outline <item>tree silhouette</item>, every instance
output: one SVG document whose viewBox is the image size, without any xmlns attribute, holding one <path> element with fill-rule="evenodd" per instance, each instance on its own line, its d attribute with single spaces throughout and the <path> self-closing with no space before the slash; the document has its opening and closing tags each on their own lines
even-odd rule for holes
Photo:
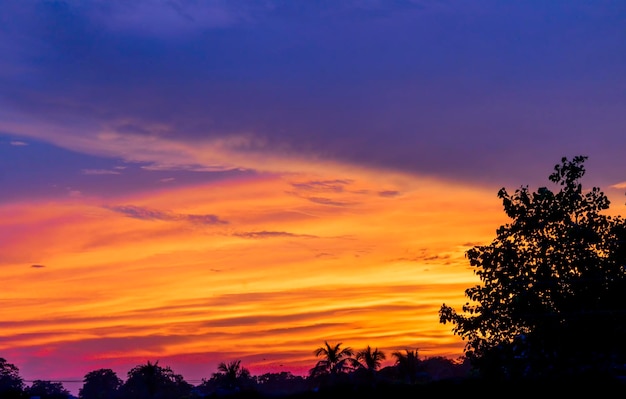
<svg viewBox="0 0 626 399">
<path fill-rule="evenodd" d="M 344 372 L 353 369 L 356 361 L 353 357 L 354 353 L 350 347 L 341 348 L 342 343 L 338 343 L 332 347 L 326 340 L 325 345 L 316 349 L 314 353 L 316 357 L 322 357 L 322 359 L 318 361 L 315 367 L 310 370 L 310 375 L 313 377 L 323 375 L 336 375 Z"/>
<path fill-rule="evenodd" d="M 29 397 L 38 397 L 42 399 L 65 399 L 69 398 L 70 394 L 68 390 L 63 387 L 62 383 L 58 382 L 54 382 L 43 380 L 35 380 L 30 387 L 26 390 Z"/>
<path fill-rule="evenodd" d="M 0 358 L 0 397 L 8 399 L 18 398 L 22 395 L 24 388 L 23 380 L 20 376 L 18 367 L 13 364 L 7 362 L 4 358 Z"/>
<path fill-rule="evenodd" d="M 128 372 L 128 377 L 120 390 L 123 398 L 142 399 L 164 399 L 181 397 L 190 393 L 192 386 L 185 381 L 182 376 L 173 372 L 170 367 L 161 367 L 158 362 L 152 363 L 149 360 L 146 364 L 136 366 Z"/>
<path fill-rule="evenodd" d="M 83 387 L 79 389 L 79 399 L 116 399 L 119 395 L 119 390 L 122 385 L 122 381 L 112 369 L 99 369 L 85 374 Z"/>
<path fill-rule="evenodd" d="M 217 368 L 218 372 L 213 374 L 213 379 L 221 389 L 235 390 L 241 389 L 250 385 L 252 381 L 249 370 L 241 366 L 241 360 L 236 360 L 227 363 L 223 362 L 219 363 Z"/>
<path fill-rule="evenodd" d="M 367 385 L 373 387 L 377 384 L 378 377 L 377 372 L 381 365 L 382 361 L 386 359 L 386 355 L 377 348 L 373 349 L 368 345 L 366 348 L 356 353 L 356 361 L 353 363 L 355 370 L 351 377 L 352 381 L 353 381 L 360 385 Z"/>
<path fill-rule="evenodd" d="M 420 362 L 418 355 L 418 350 L 413 350 L 405 349 L 404 353 L 400 351 L 396 351 L 392 353 L 392 356 L 396 358 L 396 366 L 399 376 L 407 383 L 411 384 L 416 382 L 418 377 Z"/>
<path fill-rule="evenodd" d="M 359 351 L 356 355 L 356 359 L 361 362 L 361 365 L 371 372 L 378 370 L 381 365 L 381 362 L 387 358 L 384 352 L 378 350 L 378 348 L 372 350 L 372 348 L 368 345 L 366 349 Z"/>
<path fill-rule="evenodd" d="M 290 372 L 284 371 L 279 373 L 265 373 L 256 377 L 257 383 L 257 388 L 260 393 L 266 395 L 273 395 L 277 396 L 284 395 L 289 395 L 305 391 L 307 387 L 305 378 L 301 376 L 295 376 Z"/>
<path fill-rule="evenodd" d="M 453 332 L 466 340 L 465 354 L 482 373 L 501 377 L 569 375 L 583 371 L 603 373 L 610 372 L 614 365 L 626 364 L 626 261 L 626 226 L 623 219 L 602 214 L 609 206 L 609 200 L 598 187 L 583 191 L 580 181 L 585 172 L 584 162 L 588 157 L 578 156 L 571 161 L 564 157 L 548 178 L 560 188 L 557 193 L 543 187 L 532 193 L 524 186 L 511 195 L 503 188 L 498 193 L 506 213 L 513 221 L 497 229 L 497 235 L 490 245 L 477 246 L 467 251 L 467 257 L 482 283 L 466 290 L 465 294 L 471 300 L 462 307 L 463 315 L 443 303 L 440 311 L 440 322 L 453 324 Z"/>
</svg>

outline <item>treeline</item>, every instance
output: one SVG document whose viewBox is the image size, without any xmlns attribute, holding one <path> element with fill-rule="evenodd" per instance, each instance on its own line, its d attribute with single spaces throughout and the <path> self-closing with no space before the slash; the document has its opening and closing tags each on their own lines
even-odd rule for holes
<svg viewBox="0 0 626 399">
<path fill-rule="evenodd" d="M 124 381 L 113 370 L 104 368 L 92 371 L 85 375 L 78 395 L 79 399 L 161 399 L 206 398 L 224 396 L 283 396 L 313 393 L 346 386 L 369 388 L 384 385 L 403 385 L 420 384 L 447 379 L 462 378 L 468 375 L 469 367 L 468 362 L 456 361 L 443 357 L 419 358 L 417 350 L 398 351 L 391 354 L 395 361 L 393 365 L 381 368 L 382 361 L 387 357 L 383 351 L 369 347 L 356 352 L 340 343 L 332 345 L 327 342 L 314 352 L 319 359 L 307 376 L 298 376 L 286 371 L 253 375 L 239 360 L 220 363 L 216 372 L 196 385 L 191 384 L 169 367 L 161 364 L 157 361 L 138 365 L 129 370 Z M 61 382 L 36 380 L 28 387 L 24 382 L 16 366 L 0 357 L 0 399 L 20 399 L 37 397 L 41 399 L 67 399 L 73 397 Z"/>
<path fill-rule="evenodd" d="M 319 399 L 360 397 L 383 398 L 396 398 L 429 397 L 471 394 L 489 398 L 502 397 L 503 393 L 512 393 L 518 396 L 530 395 L 540 391 L 555 391 L 561 395 L 610 394 L 623 391 L 626 386 L 626 380 L 607 375 L 579 375 L 579 378 L 518 379 L 500 380 L 486 377 L 465 357 L 454 360 L 443 357 L 419 358 L 418 351 L 408 349 L 391 353 L 394 362 L 391 366 L 381 367 L 382 361 L 388 357 L 384 352 L 368 347 L 356 352 L 340 343 L 332 345 L 327 342 L 314 352 L 319 359 L 307 376 L 297 376 L 288 371 L 253 375 L 238 360 L 219 364 L 216 372 L 196 385 L 187 382 L 182 375 L 156 361 L 138 365 L 129 370 L 124 381 L 113 370 L 105 368 L 92 371 L 85 375 L 78 395 L 78 399 L 182 399 L 249 398 Z M 0 399 L 70 399 L 74 398 L 61 382 L 36 380 L 30 386 L 26 386 L 16 366 L 0 357 Z"/>
<path fill-rule="evenodd" d="M 419 358 L 417 350 L 398 351 L 390 354 L 395 360 L 394 365 L 380 368 L 387 356 L 383 351 L 369 347 L 356 352 L 340 343 L 332 345 L 326 342 L 314 352 L 319 359 L 307 376 L 297 376 L 290 372 L 268 373 L 253 376 L 238 360 L 219 364 L 216 372 L 196 385 L 191 384 L 169 367 L 162 365 L 157 361 L 138 365 L 129 370 L 124 381 L 113 370 L 104 368 L 92 371 L 85 375 L 78 395 L 79 399 L 196 399 L 229 396 L 242 397 L 265 397 L 314 395 L 350 386 L 354 389 L 374 389 L 384 386 L 393 386 L 426 384 L 436 381 L 459 379 L 468 377 L 469 363 L 443 357 Z M 35 380 L 29 387 L 25 384 L 16 366 L 0 357 L 0 399 L 24 399 L 28 398 L 53 399 L 68 399 L 73 397 L 61 382 Z"/>
</svg>

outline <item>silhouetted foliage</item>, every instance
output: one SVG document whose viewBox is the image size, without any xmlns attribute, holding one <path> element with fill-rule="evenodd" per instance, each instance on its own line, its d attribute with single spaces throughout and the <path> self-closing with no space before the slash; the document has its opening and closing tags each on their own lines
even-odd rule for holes
<svg viewBox="0 0 626 399">
<path fill-rule="evenodd" d="M 307 387 L 307 383 L 306 379 L 300 376 L 296 376 L 289 372 L 281 372 L 279 373 L 266 373 L 256 377 L 257 385 L 257 390 L 261 393 L 268 395 L 286 395 L 306 391 Z"/>
<path fill-rule="evenodd" d="M 4 358 L 0 358 L 0 398 L 12 399 L 21 397 L 24 390 L 24 383 L 19 374 L 19 369 L 13 364 L 7 362 Z"/>
<path fill-rule="evenodd" d="M 315 367 L 310 370 L 310 375 L 313 377 L 323 375 L 337 375 L 337 374 L 352 370 L 359 365 L 353 357 L 355 352 L 349 347 L 341 348 L 342 343 L 337 343 L 336 345 L 332 346 L 326 341 L 324 346 L 316 349 L 314 353 L 316 357 L 321 357 L 322 359 L 318 361 Z"/>
<path fill-rule="evenodd" d="M 85 375 L 83 387 L 79 391 L 79 399 L 116 399 L 119 395 L 119 390 L 122 385 L 122 381 L 112 369 L 100 369 L 98 370 L 92 371 Z"/>
<path fill-rule="evenodd" d="M 423 371 L 426 374 L 429 381 L 436 381 L 450 379 L 459 379 L 469 377 L 471 368 L 469 361 L 465 358 L 459 359 L 455 361 L 450 358 L 439 356 L 425 358 L 420 360 L 420 364 L 419 369 Z"/>
<path fill-rule="evenodd" d="M 350 383 L 349 373 L 359 368 L 361 366 L 354 357 L 354 351 L 349 347 L 341 348 L 342 342 L 331 346 L 326 340 L 324 346 L 317 348 L 314 352 L 316 357 L 321 358 L 312 369 L 309 370 L 309 380 L 312 385 L 318 388 L 323 387 L 345 385 Z"/>
<path fill-rule="evenodd" d="M 227 390 L 239 390 L 251 387 L 254 382 L 250 374 L 249 370 L 241 366 L 241 360 L 236 360 L 227 363 L 223 362 L 219 363 L 217 368 L 218 372 L 213 374 L 213 378 L 216 382 L 218 387 Z"/>
<path fill-rule="evenodd" d="M 158 365 L 158 361 L 154 363 L 148 361 L 146 364 L 137 366 L 129 371 L 127 379 L 120 389 L 121 397 L 131 399 L 162 399 L 179 398 L 188 395 L 192 391 L 192 386 L 184 380 L 182 376 L 173 372 L 170 367 L 162 367 Z"/>
<path fill-rule="evenodd" d="M 397 351 L 393 352 L 391 355 L 397 359 L 395 365 L 397 369 L 398 376 L 406 383 L 412 384 L 417 382 L 419 380 L 424 378 L 423 374 L 420 374 L 420 362 L 418 354 L 418 350 L 413 350 L 405 349 L 405 352 Z"/>
<path fill-rule="evenodd" d="M 364 368 L 371 371 L 375 371 L 379 369 L 382 361 L 386 359 L 386 355 L 376 347 L 373 351 L 369 344 L 366 349 L 360 351 L 356 354 L 356 358 Z"/>
<path fill-rule="evenodd" d="M 70 396 L 70 392 L 64 388 L 61 382 L 54 382 L 43 380 L 35 380 L 32 384 L 26 391 L 28 397 L 38 397 L 41 399 L 66 399 Z"/>
<path fill-rule="evenodd" d="M 532 193 L 524 186 L 511 195 L 503 188 L 498 193 L 506 213 L 513 221 L 497 229 L 497 236 L 490 245 L 476 246 L 466 253 L 482 283 L 466 290 L 465 294 L 472 301 L 463 306 L 463 315 L 444 304 L 440 310 L 440 322 L 454 324 L 453 332 L 466 340 L 465 353 L 484 375 L 504 377 L 551 377 L 581 373 L 606 373 L 626 364 L 626 233 L 624 219 L 601 214 L 609 207 L 609 200 L 598 187 L 583 191 L 580 181 L 585 172 L 584 162 L 588 157 L 578 156 L 571 161 L 563 158 L 548 179 L 561 187 L 557 193 L 543 187 Z"/>
<path fill-rule="evenodd" d="M 353 383 L 361 385 L 375 385 L 377 381 L 377 372 L 381 365 L 382 361 L 386 359 L 386 354 L 377 348 L 373 349 L 368 345 L 366 348 L 356 353 L 356 362 L 354 362 L 355 369 L 352 378 Z"/>
</svg>

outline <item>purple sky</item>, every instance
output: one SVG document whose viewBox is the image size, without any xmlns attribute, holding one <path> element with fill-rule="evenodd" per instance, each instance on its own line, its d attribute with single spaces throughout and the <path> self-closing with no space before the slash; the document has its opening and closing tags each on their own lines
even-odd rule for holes
<svg viewBox="0 0 626 399">
<path fill-rule="evenodd" d="M 533 177 L 545 182 L 546 172 L 563 156 L 590 155 L 589 170 L 605 185 L 626 180 L 626 111 L 626 4 L 621 1 L 242 1 L 4 1 L 0 6 L 0 125 L 2 176 L 14 192 L 29 191 L 46 184 L 89 187 L 84 172 L 72 174 L 68 171 L 107 169 L 136 160 L 148 165 L 161 163 L 157 156 L 117 153 L 115 149 L 99 145 L 101 131 L 142 138 L 163 137 L 189 146 L 198 141 L 244 136 L 249 139 L 230 148 L 241 155 L 267 153 L 393 169 L 500 186 L 531 183 Z M 142 181 L 159 181 L 164 169 L 189 169 L 197 165 L 161 165 L 161 174 Z M 40 141 L 38 149 L 25 149 L 8 143 Z M 215 176 L 194 176 L 186 179 L 211 179 Z M 236 161 L 223 169 L 240 168 Z M 46 173 L 39 173 L 44 159 Z"/>
<path fill-rule="evenodd" d="M 301 269 L 302 252 L 310 246 L 319 254 L 300 275 L 308 278 L 326 264 L 329 273 L 351 268 L 365 274 L 362 284 L 379 281 L 401 263 L 401 272 L 413 278 L 414 265 L 402 262 L 438 262 L 453 253 L 455 262 L 464 262 L 462 251 L 474 242 L 474 226 L 491 235 L 491 200 L 502 185 L 511 191 L 522 185 L 545 185 L 550 172 L 563 156 L 589 155 L 587 183 L 610 191 L 609 198 L 622 206 L 626 201 L 626 2 L 622 0 L 394 0 L 66 0 L 1 0 L 0 5 L 0 211 L 4 211 L 6 228 L 0 232 L 0 268 L 20 283 L 12 287 L 18 305 L 23 286 L 50 288 L 48 280 L 34 280 L 22 270 L 59 273 L 59 287 L 79 274 L 92 284 L 89 266 L 119 264 L 131 271 L 140 260 L 151 266 L 153 252 L 161 266 L 174 260 L 196 262 L 185 268 L 200 287 L 206 261 L 217 251 L 248 239 L 277 238 L 273 248 L 239 244 L 210 270 L 219 271 L 239 262 L 256 283 L 263 274 L 255 262 L 287 279 L 296 274 L 282 270 L 293 263 Z M 113 244 L 87 259 L 63 234 L 73 234 L 78 245 L 92 236 Z M 279 239 L 301 239 L 287 260 L 280 258 L 287 247 Z M 198 235 L 202 222 L 224 232 Z M 411 251 L 416 245 L 434 253 L 421 258 Z M 29 324 L 30 320 L 10 320 L 6 308 L 0 322 Z M 428 283 L 456 282 L 451 273 Z M 441 301 L 425 296 L 427 305 L 437 309 Z M 439 265 L 426 267 L 424 274 L 448 269 Z M 32 304 L 49 294 L 33 290 Z M 181 235 L 174 237 L 174 223 L 184 224 Z M 130 249 L 115 241 L 121 242 L 142 244 Z M 286 288 L 308 291 L 287 281 Z M 111 268 L 108 281 L 120 279 Z M 287 289 L 267 284 L 266 291 Z M 78 354 L 65 362 L 78 365 Z M 89 285 L 66 285 L 86 291 Z M 21 252 L 33 249 L 32 260 Z M 147 275 L 159 282 L 159 272 Z"/>
</svg>

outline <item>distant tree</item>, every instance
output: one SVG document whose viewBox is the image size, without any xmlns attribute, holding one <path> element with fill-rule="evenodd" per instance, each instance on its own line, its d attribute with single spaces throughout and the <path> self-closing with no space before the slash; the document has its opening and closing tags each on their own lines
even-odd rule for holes
<svg viewBox="0 0 626 399">
<path fill-rule="evenodd" d="M 135 399 L 164 399 L 177 398 L 189 395 L 193 387 L 184 380 L 182 376 L 173 372 L 170 367 L 161 367 L 158 362 L 152 363 L 149 361 L 145 364 L 136 366 L 128 372 L 128 377 L 126 381 L 122 386 L 120 390 L 122 398 Z"/>
<path fill-rule="evenodd" d="M 0 358 L 0 398 L 12 399 L 21 397 L 24 390 L 24 383 L 19 374 L 19 369 L 13 364 L 7 362 L 4 358 Z"/>
<path fill-rule="evenodd" d="M 420 360 L 420 370 L 427 374 L 429 380 L 435 381 L 440 380 L 456 378 L 462 378 L 469 377 L 470 366 L 468 361 L 464 358 L 453 360 L 449 358 L 441 356 L 436 356 L 425 358 Z"/>
<path fill-rule="evenodd" d="M 397 351 L 393 352 L 392 355 L 396 360 L 395 364 L 399 377 L 407 383 L 416 383 L 420 375 L 420 362 L 417 349 L 413 350 L 405 349 L 405 352 Z"/>
<path fill-rule="evenodd" d="M 315 367 L 310 370 L 310 375 L 313 377 L 321 375 L 336 375 L 354 369 L 357 360 L 353 358 L 354 354 L 353 350 L 349 347 L 341 348 L 342 343 L 338 343 L 332 347 L 326 340 L 325 345 L 316 349 L 314 353 L 316 357 L 321 357 L 322 359 L 318 361 Z"/>
<path fill-rule="evenodd" d="M 440 322 L 452 324 L 454 333 L 466 340 L 465 354 L 483 374 L 507 378 L 530 376 L 535 377 L 589 373 L 609 373 L 617 366 L 626 364 L 626 228 L 624 219 L 603 214 L 609 207 L 609 200 L 598 187 L 583 191 L 580 181 L 585 172 L 584 162 L 588 157 L 578 156 L 571 161 L 564 157 L 548 178 L 560 188 L 556 193 L 543 186 L 531 194 L 526 185 L 511 195 L 503 188 L 497 193 L 507 214 L 513 221 L 498 228 L 496 237 L 491 244 L 472 248 L 466 254 L 482 283 L 466 290 L 465 294 L 471 300 L 462 307 L 463 314 L 444 304 L 440 310 Z"/>
<path fill-rule="evenodd" d="M 99 369 L 85 374 L 83 387 L 79 391 L 79 399 L 116 399 L 119 395 L 119 390 L 121 387 L 123 382 L 112 369 Z"/>
<path fill-rule="evenodd" d="M 217 368 L 217 372 L 213 374 L 213 379 L 219 388 L 230 390 L 238 390 L 249 387 L 253 384 L 253 380 L 249 371 L 247 368 L 241 366 L 241 361 L 239 360 L 228 362 L 220 362 Z"/>
<path fill-rule="evenodd" d="M 283 371 L 279 373 L 266 373 L 256 377 L 259 392 L 264 394 L 281 395 L 293 394 L 304 391 L 306 388 L 306 381 L 303 377 L 294 375 L 290 372 Z"/>
<path fill-rule="evenodd" d="M 68 399 L 70 396 L 70 392 L 63 387 L 62 383 L 58 382 L 53 382 L 45 380 L 35 380 L 32 384 L 26 391 L 28 397 L 38 397 L 42 399 Z"/>
</svg>

